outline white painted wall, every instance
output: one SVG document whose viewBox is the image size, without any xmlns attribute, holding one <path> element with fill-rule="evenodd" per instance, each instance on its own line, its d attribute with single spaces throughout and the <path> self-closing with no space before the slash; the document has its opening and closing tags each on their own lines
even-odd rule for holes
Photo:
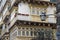
<svg viewBox="0 0 60 40">
<path fill-rule="evenodd" d="M 22 2 L 18 4 L 18 13 L 26 14 L 30 14 L 30 10 L 29 5 L 28 3 L 24 3 Z"/>
<path fill-rule="evenodd" d="M 56 10 L 56 8 L 54 7 L 49 6 L 47 9 L 47 13 L 45 14 L 49 15 L 48 17 L 48 22 L 51 23 L 56 23 L 56 19 L 54 15 L 50 15 L 50 14 L 55 14 Z"/>
<path fill-rule="evenodd" d="M 54 11 L 56 11 L 56 8 L 51 6 L 48 6 L 47 10 L 47 14 L 54 14 Z"/>
<path fill-rule="evenodd" d="M 29 16 L 17 15 L 17 20 L 20 20 L 31 21 L 31 20 L 30 16 Z"/>
</svg>

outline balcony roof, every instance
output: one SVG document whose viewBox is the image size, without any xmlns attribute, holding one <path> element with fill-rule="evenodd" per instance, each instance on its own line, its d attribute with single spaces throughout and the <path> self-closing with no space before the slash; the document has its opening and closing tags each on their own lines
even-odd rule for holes
<svg viewBox="0 0 60 40">
<path fill-rule="evenodd" d="M 48 7 L 49 3 L 51 6 L 52 4 L 56 5 L 56 3 L 48 1 L 38 0 L 16 0 L 15 4 L 13 5 L 19 5 L 17 4 L 21 2 L 21 1 L 30 3 L 35 4 L 40 4 L 45 5 L 46 3 Z"/>
<path fill-rule="evenodd" d="M 22 20 L 17 20 L 12 26 L 12 27 L 8 29 L 10 30 L 14 25 L 18 26 L 23 25 L 27 25 L 38 26 L 47 27 L 51 27 L 52 29 L 56 29 L 56 23 L 45 23 L 39 22 L 27 21 Z"/>
</svg>

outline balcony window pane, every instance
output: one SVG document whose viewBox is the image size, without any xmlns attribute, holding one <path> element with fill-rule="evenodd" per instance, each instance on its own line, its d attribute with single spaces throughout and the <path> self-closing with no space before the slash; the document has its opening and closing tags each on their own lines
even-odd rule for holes
<svg viewBox="0 0 60 40">
<path fill-rule="evenodd" d="M 26 31 L 26 35 L 28 36 L 29 35 L 29 31 Z"/>
<path fill-rule="evenodd" d="M 35 14 L 39 15 L 39 8 L 38 7 L 36 11 L 38 12 Z"/>
<path fill-rule="evenodd" d="M 35 30 L 34 32 L 34 36 L 37 36 L 37 32 Z"/>
<path fill-rule="evenodd" d="M 21 31 L 19 29 L 18 33 L 19 37 L 21 35 Z"/>
<path fill-rule="evenodd" d="M 30 35 L 33 36 L 33 31 L 30 31 Z"/>
<path fill-rule="evenodd" d="M 25 31 L 22 31 L 22 35 L 24 36 L 25 35 Z"/>
<path fill-rule="evenodd" d="M 31 8 L 32 14 L 35 14 L 35 10 L 32 6 Z"/>
</svg>

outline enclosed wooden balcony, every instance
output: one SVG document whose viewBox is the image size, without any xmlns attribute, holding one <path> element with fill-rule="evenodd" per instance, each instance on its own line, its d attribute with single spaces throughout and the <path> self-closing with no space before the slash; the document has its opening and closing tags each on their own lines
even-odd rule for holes
<svg viewBox="0 0 60 40">
<path fill-rule="evenodd" d="M 17 20 L 20 20 L 20 21 L 28 21 L 28 22 L 53 23 L 53 24 L 56 24 L 55 4 L 51 4 L 51 8 L 49 6 L 46 6 L 42 4 L 42 5 L 39 5 L 39 4 L 30 4 L 26 2 L 26 3 L 22 2 L 18 4 L 18 6 L 13 6 L 10 12 L 10 18 L 9 19 L 10 22 L 9 24 L 11 28 L 11 26 L 14 25 L 15 22 L 16 22 Z M 41 14 L 41 10 L 44 11 L 45 8 L 45 11 L 48 11 L 45 13 L 44 14 Z M 44 17 L 42 19 L 45 19 L 45 20 L 41 20 L 41 16 L 43 15 Z M 50 4 L 49 2 L 48 4 Z M 42 3 L 42 2 L 41 2 Z M 51 9 L 52 9 L 52 10 Z M 50 10 L 51 10 L 51 11 Z M 45 18 L 44 18 L 45 17 Z"/>
<path fill-rule="evenodd" d="M 37 17 L 35 16 L 35 17 L 31 17 L 31 15 L 24 15 L 24 14 L 16 14 L 15 17 L 12 20 L 11 19 L 9 24 L 9 29 L 16 23 L 16 21 L 18 21 L 17 25 L 22 23 L 22 26 L 23 24 L 27 24 L 28 25 L 28 24 L 31 24 L 31 25 L 43 25 L 44 26 L 45 25 L 45 26 L 51 26 L 52 28 L 57 28 L 54 26 L 54 23 L 56 25 L 56 22 L 54 20 L 57 20 L 55 19 L 53 20 L 53 19 L 49 19 L 50 21 L 48 21 L 46 18 L 47 21 L 42 21 L 40 20 L 40 16 L 38 16 Z M 31 21 L 32 23 L 30 23 Z M 54 21 L 52 22 L 52 21 Z M 27 22 L 25 23 L 25 22 Z M 19 21 L 18 20 L 19 20 Z M 39 21 L 38 21 L 39 20 Z M 40 24 L 39 24 L 40 23 Z"/>
<path fill-rule="evenodd" d="M 37 11 L 38 13 L 35 13 L 36 12 L 32 13 L 32 9 L 27 8 L 27 10 L 25 11 L 26 8 L 22 10 L 21 8 L 18 9 L 18 7 L 13 8 L 12 12 L 11 12 L 11 15 L 9 19 L 10 20 L 9 26 L 10 25 L 10 28 L 12 25 L 14 25 L 15 22 L 18 20 L 20 20 L 20 21 L 29 21 L 29 22 L 32 21 L 32 22 L 40 22 L 40 23 L 53 23 L 56 24 L 56 17 L 55 16 L 56 16 L 54 12 L 52 12 L 52 14 L 49 14 L 49 12 L 46 14 L 46 17 L 45 20 L 44 20 L 43 21 L 41 20 L 41 14 L 39 14 L 39 11 Z M 29 12 L 29 10 L 31 10 L 31 12 Z M 28 11 L 28 12 L 27 12 Z M 44 18 L 43 19 L 44 19 Z"/>
</svg>

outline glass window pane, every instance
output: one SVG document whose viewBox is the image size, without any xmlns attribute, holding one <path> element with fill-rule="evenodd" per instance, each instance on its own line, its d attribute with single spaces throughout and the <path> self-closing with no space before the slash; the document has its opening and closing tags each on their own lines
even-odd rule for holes
<svg viewBox="0 0 60 40">
<path fill-rule="evenodd" d="M 21 31 L 19 29 L 18 33 L 19 37 L 21 35 Z"/>
<path fill-rule="evenodd" d="M 37 36 L 37 32 L 35 30 L 34 32 L 34 36 Z"/>
<path fill-rule="evenodd" d="M 29 31 L 26 31 L 26 35 L 28 36 L 29 35 Z"/>
<path fill-rule="evenodd" d="M 22 31 L 22 35 L 25 35 L 25 31 Z"/>
<path fill-rule="evenodd" d="M 36 9 L 32 8 L 32 14 L 35 14 L 35 10 Z"/>
<path fill-rule="evenodd" d="M 39 8 L 37 8 L 37 15 L 39 15 Z"/>
<path fill-rule="evenodd" d="M 30 35 L 33 36 L 33 31 L 30 31 Z"/>
</svg>

